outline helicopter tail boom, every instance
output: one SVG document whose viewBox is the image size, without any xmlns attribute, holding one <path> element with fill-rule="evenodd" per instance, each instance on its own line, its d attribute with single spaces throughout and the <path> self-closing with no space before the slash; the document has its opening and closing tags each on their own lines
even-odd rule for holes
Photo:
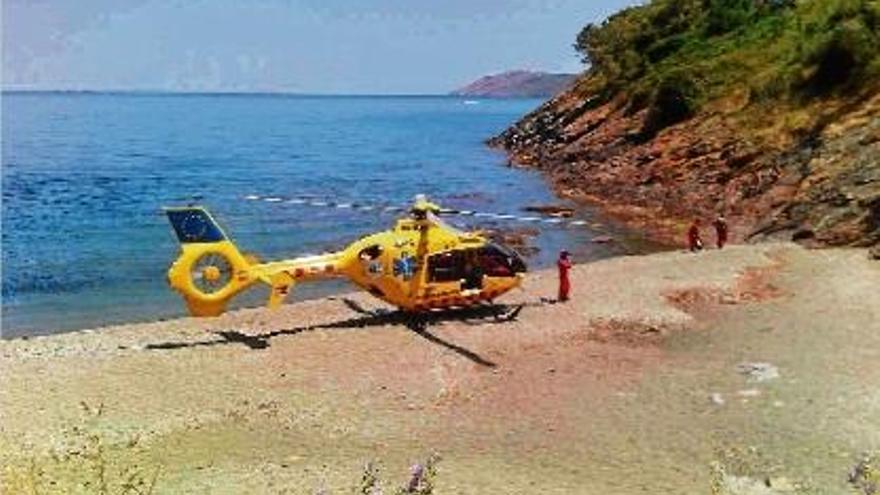
<svg viewBox="0 0 880 495">
<path fill-rule="evenodd" d="M 203 207 L 183 207 L 179 208 L 167 208 L 165 212 L 176 234 L 181 246 L 181 254 L 169 269 L 168 278 L 170 285 L 182 295 L 191 314 L 195 316 L 216 316 L 222 313 L 231 298 L 257 281 L 248 273 L 253 261 L 242 254 L 209 213 Z"/>
<path fill-rule="evenodd" d="M 195 316 L 218 316 L 224 312 L 230 299 L 258 281 L 270 286 L 268 306 L 274 308 L 280 305 L 293 288 L 296 282 L 346 276 L 344 253 L 333 253 L 265 263 L 241 252 L 205 208 L 194 206 L 165 209 L 165 211 L 181 245 L 181 254 L 169 269 L 168 278 L 170 285 L 183 296 L 191 314 Z"/>
</svg>

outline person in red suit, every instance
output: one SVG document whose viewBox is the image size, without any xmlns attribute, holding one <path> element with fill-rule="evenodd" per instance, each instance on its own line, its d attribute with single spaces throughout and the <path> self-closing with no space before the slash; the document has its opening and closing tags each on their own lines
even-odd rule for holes
<svg viewBox="0 0 880 495">
<path fill-rule="evenodd" d="M 726 220 L 723 215 L 719 215 L 713 223 L 716 233 L 716 244 L 718 249 L 722 249 L 728 240 L 728 226 Z"/>
<path fill-rule="evenodd" d="M 703 249 L 703 242 L 701 238 L 700 231 L 700 219 L 695 219 L 688 230 L 688 236 L 687 234 L 688 243 L 688 247 L 691 252 L 699 251 Z"/>
<path fill-rule="evenodd" d="M 569 252 L 566 250 L 561 250 L 557 263 L 559 274 L 559 279 L 558 302 L 565 302 L 569 300 L 569 295 L 571 286 L 570 282 L 569 273 L 572 267 L 572 264 L 569 257 Z"/>
</svg>

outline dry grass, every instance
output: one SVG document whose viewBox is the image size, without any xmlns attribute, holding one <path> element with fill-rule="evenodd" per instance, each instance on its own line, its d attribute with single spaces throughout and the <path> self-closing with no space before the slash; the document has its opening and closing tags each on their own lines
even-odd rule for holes
<svg viewBox="0 0 880 495">
<path fill-rule="evenodd" d="M 116 445 L 100 427 L 104 413 L 103 403 L 93 407 L 82 401 L 82 415 L 78 422 L 65 429 L 57 445 L 48 452 L 32 452 L 26 465 L 9 465 L 2 474 L 2 486 L 11 494 L 81 493 L 104 495 L 149 495 L 154 493 L 162 469 L 161 465 L 150 467 L 139 457 L 139 438 L 136 434 L 124 440 L 121 445 Z M 119 459 L 139 459 L 133 462 L 120 464 Z M 128 455 L 121 455 L 113 450 L 122 448 Z"/>
</svg>

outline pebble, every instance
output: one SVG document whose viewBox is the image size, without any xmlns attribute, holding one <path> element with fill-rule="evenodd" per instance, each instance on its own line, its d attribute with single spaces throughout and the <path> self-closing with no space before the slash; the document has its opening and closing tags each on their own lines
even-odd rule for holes
<svg viewBox="0 0 880 495">
<path fill-rule="evenodd" d="M 770 478 L 765 481 L 766 485 L 771 488 L 777 492 L 786 493 L 791 493 L 796 492 L 797 488 L 793 482 L 788 479 L 784 477 L 776 477 L 774 478 Z"/>
<path fill-rule="evenodd" d="M 724 476 L 722 489 L 720 493 L 727 495 L 773 495 L 779 492 L 770 488 L 767 484 L 766 480 L 760 480 L 745 476 L 728 475 Z"/>
<path fill-rule="evenodd" d="M 711 401 L 715 404 L 720 406 L 725 404 L 725 400 L 722 395 L 723 394 L 715 392 L 717 393 L 712 393 L 710 396 Z"/>
<path fill-rule="evenodd" d="M 739 396 L 744 397 L 756 397 L 760 395 L 761 394 L 760 390 L 756 389 L 748 389 L 744 390 L 741 390 L 737 392 Z"/>
<path fill-rule="evenodd" d="M 750 381 L 757 382 L 762 382 L 778 378 L 779 376 L 779 372 L 777 367 L 769 363 L 759 362 L 745 362 L 737 365 L 736 369 L 740 374 L 747 375 Z"/>
</svg>

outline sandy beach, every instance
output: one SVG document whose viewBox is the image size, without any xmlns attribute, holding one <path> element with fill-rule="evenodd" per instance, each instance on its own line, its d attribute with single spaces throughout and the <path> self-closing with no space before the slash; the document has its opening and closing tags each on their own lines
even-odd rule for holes
<svg viewBox="0 0 880 495">
<path fill-rule="evenodd" d="M 5 493 L 166 493 L 350 493 L 359 485 L 365 462 L 374 462 L 386 494 L 405 483 L 411 465 L 437 453 L 436 493 L 859 493 L 846 478 L 863 454 L 880 451 L 880 264 L 858 249 L 807 250 L 791 244 L 761 244 L 693 254 L 678 252 L 615 258 L 574 267 L 572 302 L 551 305 L 556 279 L 552 270 L 530 274 L 523 288 L 498 301 L 520 312 L 509 321 L 482 310 L 438 314 L 424 329 L 415 329 L 379 302 L 362 293 L 286 305 L 278 311 L 248 308 L 213 319 L 184 319 L 97 329 L 35 338 L 0 341 L 0 462 Z"/>
</svg>

